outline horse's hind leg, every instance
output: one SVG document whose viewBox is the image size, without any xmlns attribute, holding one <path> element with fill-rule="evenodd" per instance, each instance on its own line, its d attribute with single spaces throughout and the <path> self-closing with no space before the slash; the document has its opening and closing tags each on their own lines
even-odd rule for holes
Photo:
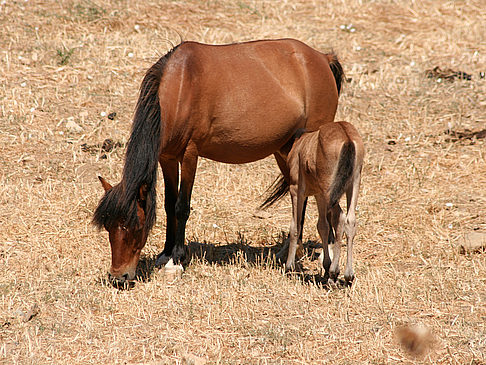
<svg viewBox="0 0 486 365">
<path fill-rule="evenodd" d="M 355 212 L 357 204 L 358 199 L 358 195 L 360 184 L 360 173 L 356 173 L 353 178 L 353 182 L 346 192 L 347 202 L 347 213 L 345 222 L 344 227 L 344 231 L 346 235 L 347 239 L 347 259 L 345 271 L 344 276 L 346 281 L 349 282 L 353 281 L 354 277 L 354 272 L 352 266 L 352 254 L 354 239 L 356 232 L 356 216 Z"/>
<path fill-rule="evenodd" d="M 322 264 L 325 271 L 325 276 L 329 275 L 330 265 L 331 267 L 331 262 L 328 245 L 329 231 L 330 229 L 327 217 L 328 202 L 326 198 L 322 195 L 316 195 L 316 198 L 319 218 L 318 219 L 317 228 L 322 242 L 323 250 Z"/>
<path fill-rule="evenodd" d="M 181 164 L 181 176 L 179 192 L 176 204 L 175 205 L 176 227 L 175 242 L 172 252 L 172 257 L 175 264 L 185 264 L 187 259 L 185 243 L 185 231 L 186 223 L 189 217 L 190 211 L 190 202 L 197 166 L 198 155 L 196 145 L 188 145 L 182 157 Z"/>
<path fill-rule="evenodd" d="M 165 209 L 167 222 L 166 229 L 166 239 L 163 252 L 157 257 L 156 266 L 159 267 L 166 264 L 170 259 L 175 242 L 176 228 L 176 221 L 175 208 L 178 195 L 179 169 L 178 161 L 174 159 L 170 160 L 160 160 L 160 165 L 163 171 L 165 194 L 164 198 L 165 200 Z"/>
<path fill-rule="evenodd" d="M 331 280 L 336 281 L 339 275 L 340 270 L 339 268 L 341 248 L 341 244 L 346 216 L 344 214 L 338 203 L 331 210 L 331 224 L 335 231 L 335 238 L 334 242 L 330 245 L 329 249 L 332 253 L 331 257 L 332 263 L 331 263 L 329 275 Z"/>
</svg>

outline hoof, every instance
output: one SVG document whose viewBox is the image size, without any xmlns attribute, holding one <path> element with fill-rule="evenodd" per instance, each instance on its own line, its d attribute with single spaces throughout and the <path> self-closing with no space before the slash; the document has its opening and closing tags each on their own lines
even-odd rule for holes
<svg viewBox="0 0 486 365">
<path fill-rule="evenodd" d="M 157 258 L 155 263 L 155 267 L 158 268 L 160 268 L 166 265 L 171 259 L 171 258 L 163 253 L 161 253 Z"/>
<path fill-rule="evenodd" d="M 304 270 L 304 268 L 301 262 L 300 261 L 296 261 L 290 266 L 285 265 L 285 273 L 288 274 L 299 274 L 303 272 Z"/>
<path fill-rule="evenodd" d="M 347 284 L 349 284 L 353 282 L 355 276 L 353 271 L 352 269 L 350 270 L 345 270 L 344 277 Z"/>
<path fill-rule="evenodd" d="M 344 276 L 346 283 L 346 284 L 351 285 L 354 280 L 354 274 L 350 274 L 352 275 L 346 275 Z"/>
<path fill-rule="evenodd" d="M 339 284 L 337 280 L 332 280 L 334 279 L 329 278 L 327 282 L 328 285 L 330 289 L 338 289 L 339 285 L 337 284 Z"/>
<path fill-rule="evenodd" d="M 329 276 L 330 280 L 333 280 L 334 282 L 338 282 L 338 278 L 340 273 L 339 271 L 335 272 L 331 272 L 333 271 L 329 272 Z"/>
<path fill-rule="evenodd" d="M 184 270 L 183 266 L 180 264 L 175 265 L 172 258 L 165 264 L 164 269 L 164 271 L 167 272 L 179 272 L 177 271 L 183 272 Z"/>
<path fill-rule="evenodd" d="M 175 265 L 172 258 L 160 269 L 158 276 L 159 274 L 165 282 L 171 283 L 181 278 L 184 270 L 183 266 L 179 264 Z"/>
</svg>

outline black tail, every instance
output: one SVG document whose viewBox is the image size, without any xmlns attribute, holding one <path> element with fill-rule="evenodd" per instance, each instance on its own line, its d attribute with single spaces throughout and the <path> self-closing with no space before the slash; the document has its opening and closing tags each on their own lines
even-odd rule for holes
<svg viewBox="0 0 486 365">
<path fill-rule="evenodd" d="M 260 206 L 260 209 L 265 209 L 273 205 L 289 192 L 289 184 L 285 179 L 283 175 L 280 175 L 267 190 L 270 195 L 266 199 Z"/>
<path fill-rule="evenodd" d="M 122 181 L 107 192 L 101 200 L 94 214 L 93 223 L 99 227 L 112 225 L 122 220 L 126 227 L 134 229 L 138 224 L 137 203 L 141 186 L 145 186 L 147 191 L 146 200 L 140 202 L 144 204 L 145 216 L 145 228 L 147 232 L 152 228 L 156 217 L 156 193 L 157 167 L 159 155 L 161 135 L 161 114 L 158 93 L 161 78 L 168 60 L 173 53 L 177 46 L 156 62 L 147 72 L 142 82 L 126 153 Z"/>
<path fill-rule="evenodd" d="M 332 72 L 334 76 L 338 92 L 338 95 L 340 95 L 341 90 L 343 82 L 345 78 L 345 76 L 344 71 L 337 57 L 334 53 L 332 53 L 327 55 L 329 60 L 329 65 Z"/>
<path fill-rule="evenodd" d="M 337 168 L 336 175 L 330 189 L 330 206 L 332 207 L 336 205 L 343 194 L 349 183 L 350 179 L 354 173 L 354 169 L 356 156 L 356 152 L 355 147 L 353 142 L 347 142 L 342 145 Z"/>
</svg>

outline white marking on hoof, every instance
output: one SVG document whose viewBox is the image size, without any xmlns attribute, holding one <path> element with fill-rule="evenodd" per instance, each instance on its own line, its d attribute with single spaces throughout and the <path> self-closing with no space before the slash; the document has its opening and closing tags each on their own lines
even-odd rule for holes
<svg viewBox="0 0 486 365">
<path fill-rule="evenodd" d="M 167 283 L 170 284 L 181 278 L 184 270 L 183 266 L 179 264 L 180 265 L 174 265 L 174 262 L 172 258 L 170 258 L 165 265 L 160 268 L 159 274 L 162 280 Z"/>
<path fill-rule="evenodd" d="M 172 258 L 170 258 L 170 260 L 166 263 L 164 268 L 165 272 L 179 272 L 177 271 L 183 272 L 184 270 L 183 266 L 181 264 L 175 265 Z"/>
<path fill-rule="evenodd" d="M 165 255 L 166 254 L 161 254 L 157 259 L 155 265 L 156 267 L 160 268 L 165 265 L 170 261 L 168 260 L 173 260 L 170 257 Z"/>
</svg>

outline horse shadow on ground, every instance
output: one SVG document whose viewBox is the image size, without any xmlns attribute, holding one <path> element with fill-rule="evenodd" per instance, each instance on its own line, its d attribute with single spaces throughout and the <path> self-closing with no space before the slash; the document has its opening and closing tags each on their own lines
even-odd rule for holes
<svg viewBox="0 0 486 365">
<path fill-rule="evenodd" d="M 217 244 L 205 242 L 191 241 L 188 244 L 188 250 L 190 257 L 188 267 L 194 261 L 212 265 L 238 265 L 261 266 L 283 270 L 284 263 L 279 261 L 276 256 L 285 243 L 286 237 L 283 233 L 280 238 L 273 245 L 257 246 L 250 245 L 241 234 L 237 241 L 224 244 Z M 158 255 L 147 256 L 140 257 L 137 269 L 135 282 L 149 282 L 153 279 L 155 271 L 160 270 L 154 266 Z M 298 265 L 298 270 L 286 274 L 296 280 L 300 280 L 305 284 L 311 284 L 328 288 L 328 277 L 302 268 L 302 265 Z M 318 242 L 309 240 L 303 243 L 304 250 L 303 255 L 304 260 L 314 261 L 318 259 L 319 253 L 317 250 L 323 246 Z M 340 280 L 335 287 L 340 288 L 346 286 L 345 280 Z"/>
</svg>

